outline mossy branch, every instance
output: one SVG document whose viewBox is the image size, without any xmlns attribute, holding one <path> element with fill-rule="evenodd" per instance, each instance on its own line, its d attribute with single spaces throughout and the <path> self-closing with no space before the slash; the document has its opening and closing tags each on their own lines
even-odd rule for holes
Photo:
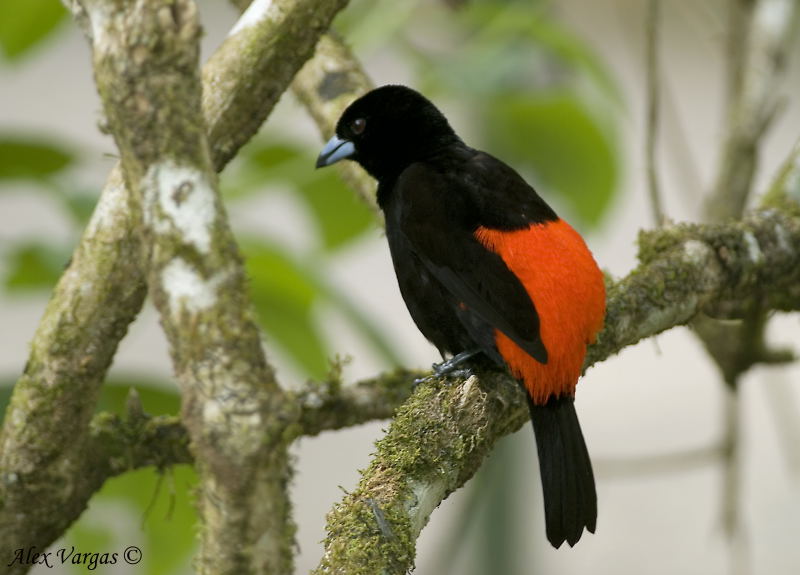
<svg viewBox="0 0 800 575">
<path fill-rule="evenodd" d="M 89 462 L 87 474 L 92 476 L 92 482 L 100 486 L 107 479 L 135 469 L 152 466 L 158 469 L 163 469 L 178 464 L 191 464 L 195 461 L 189 447 L 189 437 L 183 424 L 178 416 L 151 416 L 143 414 L 136 418 L 123 418 L 115 414 L 100 413 L 93 418 L 90 427 L 89 440 L 86 445 L 86 457 Z"/>
<path fill-rule="evenodd" d="M 711 316 L 730 319 L 741 317 L 750 302 L 757 301 L 769 309 L 785 311 L 796 310 L 800 305 L 800 214 L 796 206 L 786 204 L 783 209 L 765 209 L 752 213 L 742 221 L 725 224 L 680 224 L 640 235 L 640 266 L 625 278 L 612 284 L 608 291 L 606 327 L 587 354 L 586 367 L 645 337 L 651 336 L 671 327 L 684 324 L 701 312 Z"/>
<path fill-rule="evenodd" d="M 519 428 L 528 418 L 523 392 L 510 377 L 499 373 L 479 373 L 465 381 L 424 383 L 398 411 L 385 437 L 377 443 L 377 452 L 355 491 L 349 494 L 329 513 L 324 556 L 316 573 L 405 573 L 413 566 L 416 539 L 432 512 L 448 494 L 462 486 L 474 473 L 499 438 Z M 783 210 L 769 209 L 756 212 L 740 223 L 701 225 L 687 223 L 643 234 L 640 240 L 640 265 L 623 279 L 609 285 L 606 324 L 596 343 L 588 349 L 586 368 L 647 337 L 690 321 L 699 313 L 734 315 L 743 303 L 755 299 L 776 310 L 800 310 L 800 211 L 790 205 Z"/>
<path fill-rule="evenodd" d="M 343 385 L 337 375 L 321 383 L 311 382 L 293 394 L 301 409 L 301 413 L 297 429 L 296 435 L 313 436 L 325 431 L 345 428 L 371 421 L 390 418 L 398 407 L 410 396 L 414 379 L 424 376 L 424 373 L 399 369 L 381 374 L 374 378 L 363 380 L 351 385 Z"/>
<path fill-rule="evenodd" d="M 800 309 L 800 284 L 797 280 L 800 248 L 800 210 L 790 202 L 757 212 L 743 222 L 726 224 L 686 224 L 667 227 L 654 232 L 642 233 L 640 266 L 619 281 L 609 282 L 608 313 L 605 328 L 594 345 L 588 349 L 586 368 L 643 339 L 687 322 L 701 312 L 724 317 L 737 317 L 747 299 L 756 298 L 773 303 L 775 309 L 787 311 Z M 297 427 L 289 431 L 291 436 L 312 435 L 388 417 L 411 395 L 412 380 L 425 374 L 413 371 L 397 370 L 351 384 L 345 384 L 337 372 L 321 382 L 310 382 L 290 395 L 301 411 Z M 105 427 L 105 434 L 111 444 L 120 445 L 126 441 L 126 428 L 115 425 Z M 143 446 L 135 467 L 148 464 L 157 454 L 148 455 Z M 155 436 L 159 425 L 172 429 L 172 421 L 153 419 Z M 93 424 L 118 420 L 110 414 L 99 414 Z M 185 461 L 183 454 L 161 460 L 165 464 Z M 180 434 L 174 429 L 169 434 L 175 433 L 174 440 L 179 442 Z"/>
<path fill-rule="evenodd" d="M 85 451 L 85 459 L 92 476 L 92 483 L 99 487 L 106 479 L 133 469 L 151 466 L 161 469 L 175 464 L 194 463 L 194 458 L 189 448 L 189 435 L 182 421 L 177 416 L 152 416 L 145 413 L 137 401 L 135 409 L 129 409 L 124 417 L 106 412 L 96 414 L 91 421 Z M 413 381 L 424 373 L 399 369 L 350 384 L 343 384 L 338 373 L 321 382 L 309 382 L 299 390 L 287 394 L 290 401 L 296 404 L 300 412 L 295 424 L 286 428 L 284 436 L 287 441 L 302 436 L 314 436 L 325 431 L 341 429 L 368 422 L 392 417 L 395 411 L 411 394 Z"/>
<path fill-rule="evenodd" d="M 141 309 L 146 293 L 143 276 L 138 265 L 139 244 L 126 209 L 126 194 L 119 169 L 111 173 L 102 199 L 67 269 L 58 282 L 31 343 L 30 354 L 23 373 L 16 383 L 0 434 L 0 551 L 33 546 L 43 549 L 56 540 L 85 508 L 89 497 L 103 484 L 88 479 L 86 469 L 92 469 L 88 450 L 89 426 L 102 382 L 115 354 L 118 344 Z M 27 567 L 14 564 L 10 573 L 24 572 Z"/>
<path fill-rule="evenodd" d="M 204 90 L 203 110 L 208 124 L 215 164 L 219 170 L 260 127 L 302 66 L 313 55 L 319 39 L 329 28 L 334 17 L 347 6 L 349 0 L 273 0 L 269 2 L 254 2 L 246 10 L 226 41 L 208 62 L 203 71 L 204 87 L 215 87 L 208 96 Z"/>
<path fill-rule="evenodd" d="M 292 420 L 292 404 L 287 402 L 261 349 L 260 335 L 250 309 L 243 265 L 221 201 L 202 116 L 199 59 L 200 24 L 193 0 L 143 0 L 132 5 L 121 0 L 85 0 L 85 4 L 95 38 L 92 46 L 95 78 L 111 132 L 119 150 L 127 188 L 131 191 L 129 206 L 142 239 L 143 261 L 149 290 L 168 338 L 174 369 L 183 394 L 182 420 L 187 428 L 201 484 L 197 502 L 201 519 L 200 550 L 196 563 L 200 573 L 285 573 L 291 570 L 294 542 L 287 487 L 290 470 L 287 443 L 283 438 L 284 422 Z"/>
<path fill-rule="evenodd" d="M 260 336 L 250 309 L 244 267 L 220 198 L 201 110 L 201 84 L 198 64 L 200 27 L 192 0 L 143 0 L 132 5 L 116 0 L 84 0 L 94 37 L 105 41 L 92 43 L 95 79 L 121 159 L 133 217 L 139 221 L 148 288 L 168 338 L 173 363 L 183 394 L 182 419 L 188 431 L 201 483 L 198 499 L 200 518 L 200 551 L 196 563 L 200 573 L 286 573 L 292 571 L 294 538 L 288 490 L 290 469 L 286 428 L 298 418 L 299 409 L 278 386 L 261 348 Z M 233 30 L 233 35 L 249 35 L 256 22 L 272 17 L 271 4 L 253 3 Z M 211 133 L 219 143 L 225 158 L 225 137 Z M 281 42 L 270 37 L 270 45 L 285 49 Z"/>
<path fill-rule="evenodd" d="M 140 241 L 128 208 L 129 196 L 118 167 L 112 171 L 91 220 L 67 268 L 56 287 L 31 344 L 31 352 L 22 377 L 17 381 L 0 435 L 0 550 L 34 546 L 44 548 L 57 539 L 85 508 L 91 495 L 101 486 L 104 474 L 97 475 L 98 481 L 83 480 L 96 461 L 88 456 L 90 424 L 100 387 L 122 337 L 140 311 L 146 295 L 145 281 L 139 265 Z M 266 17 L 249 19 L 249 24 L 228 37 L 203 69 L 203 106 L 213 164 L 219 169 L 255 133 L 287 87 L 293 72 L 298 70 L 313 49 L 319 35 L 346 1 L 274 0 Z M 63 0 L 93 42 L 103 42 L 91 32 L 87 12 L 80 0 Z M 314 13 L 317 26 L 297 26 L 303 16 Z M 276 51 L 271 39 L 281 37 L 282 52 Z M 13 572 L 24 572 L 27 568 L 14 565 Z"/>
</svg>

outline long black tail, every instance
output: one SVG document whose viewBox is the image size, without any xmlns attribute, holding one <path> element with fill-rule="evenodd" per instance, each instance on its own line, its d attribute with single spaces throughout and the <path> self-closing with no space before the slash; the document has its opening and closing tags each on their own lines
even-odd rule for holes
<svg viewBox="0 0 800 575">
<path fill-rule="evenodd" d="M 551 398 L 544 406 L 535 406 L 529 396 L 528 402 L 537 445 L 543 489 L 547 539 L 558 549 L 565 540 L 573 547 L 581 537 L 584 527 L 594 534 L 596 524 L 597 504 L 595 485 L 591 463 L 574 406 L 574 397 Z"/>
</svg>

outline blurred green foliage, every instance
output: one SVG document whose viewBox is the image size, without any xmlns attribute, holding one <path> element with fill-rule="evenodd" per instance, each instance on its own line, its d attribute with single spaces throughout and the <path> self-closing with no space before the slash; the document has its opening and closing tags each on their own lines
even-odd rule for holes
<svg viewBox="0 0 800 575">
<path fill-rule="evenodd" d="M 192 497 L 198 480 L 192 466 L 180 465 L 164 470 L 140 469 L 109 480 L 95 496 L 81 518 L 70 530 L 65 542 L 58 546 L 68 548 L 72 545 L 80 552 L 107 553 L 118 553 L 117 565 L 108 567 L 100 572 L 113 573 L 115 568 L 125 568 L 121 554 L 128 545 L 136 545 L 142 552 L 142 561 L 134 567 L 136 571 L 150 575 L 173 575 L 179 572 L 188 572 L 196 539 L 193 526 L 196 518 Z M 74 573 L 87 573 L 87 567 L 73 567 Z"/>
<path fill-rule="evenodd" d="M 227 194 L 232 197 L 241 197 L 264 192 L 265 183 L 290 185 L 305 203 L 322 240 L 322 249 L 329 252 L 341 248 L 367 231 L 374 228 L 375 220 L 367 207 L 356 199 L 353 194 L 336 175 L 329 170 L 319 171 L 312 169 L 316 158 L 315 149 L 301 143 L 296 143 L 285 136 L 279 141 L 261 139 L 244 149 L 239 156 L 238 170 L 223 182 Z"/>
<path fill-rule="evenodd" d="M 386 34 L 393 34 L 406 65 L 410 65 L 417 77 L 414 85 L 443 107 L 452 106 L 458 114 L 449 119 L 470 145 L 489 151 L 522 172 L 544 198 L 566 217 L 584 230 L 598 225 L 611 205 L 618 184 L 620 169 L 614 119 L 621 111 L 621 96 L 613 79 L 592 50 L 554 18 L 552 3 L 541 0 L 489 0 L 465 2 L 463 7 L 454 11 L 417 0 L 405 3 L 355 2 L 340 21 L 344 35 L 358 47 L 380 51 L 386 50 Z M 458 104 L 468 99 L 468 111 Z"/>
<path fill-rule="evenodd" d="M 7 61 L 13 61 L 19 59 L 43 41 L 66 17 L 66 11 L 58 0 L 3 0 L 0 4 L 0 51 Z"/>
<path fill-rule="evenodd" d="M 337 20 L 337 27 L 362 57 L 377 56 L 396 63 L 410 82 L 450 112 L 454 127 L 475 147 L 486 149 L 521 170 L 544 197 L 584 229 L 598 224 L 613 200 L 620 174 L 614 120 L 622 107 L 615 83 L 591 49 L 554 19 L 549 1 L 473 0 L 454 10 L 443 1 L 355 0 Z M 333 347 L 324 334 L 317 311 L 322 305 L 334 308 L 388 365 L 401 363 L 377 318 L 368 316 L 350 296 L 338 289 L 325 273 L 326 264 L 376 228 L 375 219 L 331 170 L 312 170 L 318 146 L 267 127 L 268 136 L 259 137 L 244 149 L 220 179 L 229 206 L 263 194 L 291 192 L 315 230 L 303 251 L 261 235 L 241 236 L 255 312 L 272 348 L 278 348 L 305 375 L 321 378 L 328 369 Z M 117 550 L 139 541 L 146 553 L 136 572 L 151 575 L 171 573 L 188 565 L 194 544 L 194 513 L 190 499 L 196 479 L 191 469 L 181 467 L 161 472 L 142 470 L 108 481 L 79 522 L 68 532 L 67 543 L 85 551 Z M 73 228 L 76 243 L 97 199 L 98 184 L 88 185 L 75 175 L 91 153 L 53 137 L 0 132 L 0 195 L 23 182 L 26 190 L 36 189 L 57 204 Z M 476 539 L 491 549 L 471 563 L 479 573 L 498 566 L 496 557 L 512 557 L 514 515 L 532 511 L 514 506 L 511 453 L 501 448 L 465 495 L 483 510 L 477 520 L 458 521 L 447 556 Z M 59 46 L 54 32 L 66 14 L 58 0 L 3 0 L 0 4 L 0 62 L 24 65 L 26 54 Z M 67 264 L 72 247 L 44 239 L 28 238 L 0 246 L 0 285 L 10 297 L 50 291 Z M 180 398 L 174 386 L 133 373 L 123 379 L 113 374 L 103 390 L 98 409 L 122 413 L 129 388 L 136 387 L 148 413 L 178 413 Z M 0 406 L 4 413 L 15 374 L 0 374 Z M 129 520 L 109 527 L 106 513 L 112 509 Z"/>
<path fill-rule="evenodd" d="M 521 169 L 529 170 L 534 187 L 543 190 L 553 190 L 559 193 L 561 201 L 567 204 L 573 214 L 585 225 L 595 225 L 600 221 L 613 196 L 617 177 L 614 148 L 585 108 L 568 93 L 554 93 L 532 99 L 519 95 L 505 97 L 501 105 L 492 106 L 487 118 L 486 133 L 492 148 Z"/>
<path fill-rule="evenodd" d="M 39 241 L 17 243 L 6 257 L 7 270 L 4 280 L 4 286 L 7 291 L 19 293 L 35 290 L 44 287 L 51 287 L 62 271 L 70 255 L 70 251 L 63 246 Z"/>
<path fill-rule="evenodd" d="M 192 500 L 197 478 L 192 466 L 181 465 L 162 470 L 140 469 L 109 480 L 93 498 L 88 509 L 70 530 L 65 543 L 81 551 L 121 553 L 127 545 L 137 545 L 142 551 L 142 562 L 135 567 L 148 575 L 170 575 L 189 566 L 195 543 L 194 525 L 196 516 Z M 131 389 L 136 389 L 144 410 L 151 415 L 176 414 L 180 407 L 180 398 L 174 386 L 165 386 L 163 382 L 133 375 L 129 377 L 114 377 L 105 383 L 98 405 L 98 411 L 108 411 L 120 414 L 125 413 L 125 404 Z M 75 568 L 75 572 L 85 572 L 85 568 Z"/>
<path fill-rule="evenodd" d="M 22 137 L 15 137 L 8 135 L 0 135 L 0 180 L 11 179 L 43 179 L 58 173 L 72 163 L 74 159 L 68 151 L 49 142 L 36 141 Z"/>
</svg>

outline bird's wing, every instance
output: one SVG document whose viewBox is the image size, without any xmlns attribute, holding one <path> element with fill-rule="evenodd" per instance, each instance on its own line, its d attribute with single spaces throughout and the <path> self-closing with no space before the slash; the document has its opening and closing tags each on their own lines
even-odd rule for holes
<svg viewBox="0 0 800 575">
<path fill-rule="evenodd" d="M 395 229 L 390 232 L 403 234 L 414 252 L 427 270 L 453 294 L 460 307 L 474 313 L 485 322 L 503 333 L 534 358 L 546 364 L 548 355 L 540 336 L 540 322 L 535 306 L 522 283 L 508 267 L 500 256 L 483 246 L 474 235 L 475 230 L 481 223 L 474 204 L 464 200 L 476 190 L 467 191 L 459 188 L 475 185 L 469 178 L 449 177 L 421 164 L 414 164 L 402 174 L 395 184 L 394 194 L 399 206 L 395 222 L 387 221 L 387 227 L 395 223 Z M 475 328 L 465 323 L 467 329 Z"/>
</svg>

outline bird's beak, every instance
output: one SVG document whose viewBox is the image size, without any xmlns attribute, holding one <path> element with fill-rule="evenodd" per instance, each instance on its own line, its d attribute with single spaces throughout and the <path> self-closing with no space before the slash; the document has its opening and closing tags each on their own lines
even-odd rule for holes
<svg viewBox="0 0 800 575">
<path fill-rule="evenodd" d="M 355 154 L 356 150 L 354 145 L 351 141 L 342 139 L 334 135 L 324 146 L 317 159 L 315 167 L 318 168 L 331 165 L 343 159 L 351 157 Z"/>
</svg>

